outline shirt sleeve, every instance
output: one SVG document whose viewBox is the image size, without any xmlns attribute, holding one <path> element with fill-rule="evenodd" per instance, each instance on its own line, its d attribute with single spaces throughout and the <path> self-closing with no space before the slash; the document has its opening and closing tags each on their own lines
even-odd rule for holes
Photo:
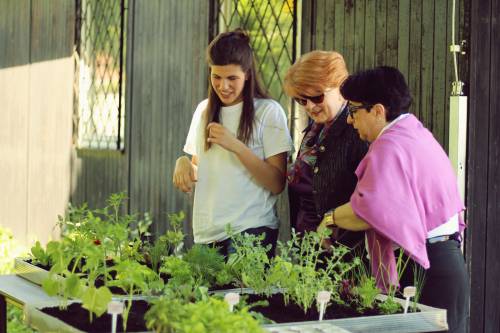
<svg viewBox="0 0 500 333">
<path fill-rule="evenodd" d="M 200 127 L 203 120 L 203 115 L 207 105 L 208 100 L 204 100 L 198 105 L 193 115 L 187 138 L 186 137 L 186 142 L 183 149 L 184 152 L 191 155 L 198 155 L 197 152 L 200 147 L 196 147 L 199 145 L 201 132 L 200 131 Z"/>
<path fill-rule="evenodd" d="M 286 116 L 282 107 L 276 101 L 271 101 L 267 106 L 268 109 L 266 115 L 263 120 L 263 135 L 264 157 L 267 158 L 285 152 L 293 152 L 293 145 L 289 130 L 288 129 Z"/>
</svg>

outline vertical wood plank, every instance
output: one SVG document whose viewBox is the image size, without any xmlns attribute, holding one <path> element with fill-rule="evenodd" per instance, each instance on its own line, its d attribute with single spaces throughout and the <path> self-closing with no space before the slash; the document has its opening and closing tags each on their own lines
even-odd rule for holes
<svg viewBox="0 0 500 333">
<path fill-rule="evenodd" d="M 176 159 L 183 154 L 182 149 L 195 107 L 206 95 L 206 65 L 201 65 L 204 61 L 204 51 L 208 43 L 208 3 L 195 1 L 177 2 L 152 1 L 144 2 L 136 2 L 134 50 L 136 53 L 133 70 L 134 80 L 132 108 L 133 114 L 131 134 L 133 138 L 130 160 L 131 194 L 131 211 L 152 211 L 155 224 L 155 232 L 159 234 L 164 232 L 168 224 L 166 213 L 184 210 L 190 220 L 191 212 L 191 204 L 189 198 L 174 188 L 171 179 Z"/>
<path fill-rule="evenodd" d="M 334 11 L 335 19 L 334 23 L 335 23 L 333 34 L 334 36 L 334 50 L 340 53 L 345 57 L 346 56 L 345 51 L 345 25 L 344 23 L 345 19 L 345 15 L 344 0 L 335 0 L 335 7 Z M 351 66 L 348 62 L 346 67 L 350 68 Z M 319 8 L 316 10 L 320 11 L 323 9 Z"/>
<path fill-rule="evenodd" d="M 29 107 L 30 103 L 29 96 L 29 75 L 30 43 L 30 0 L 18 1 L 0 1 L 0 46 L 0 76 L 0 127 L 0 183 L 2 187 L 0 194 L 0 224 L 12 230 L 14 237 L 22 243 L 27 241 L 27 193 L 28 171 Z"/>
<path fill-rule="evenodd" d="M 28 224 L 27 232 L 28 240 L 39 240 L 44 243 L 51 239 L 58 237 L 58 230 L 54 228 L 57 222 L 57 215 L 64 215 L 70 196 L 70 168 L 72 128 L 72 102 L 73 92 L 72 87 L 74 71 L 73 66 L 73 59 L 69 57 L 61 59 L 36 63 L 30 65 L 30 99 L 37 103 L 30 103 L 28 154 L 28 196 L 27 200 L 28 210 L 27 218 Z"/>
<path fill-rule="evenodd" d="M 452 10 L 453 0 L 447 0 L 447 8 L 446 29 L 446 41 L 447 49 L 445 73 L 445 79 L 447 83 L 445 86 L 445 93 L 448 97 L 451 95 L 452 83 L 455 79 L 454 72 L 454 67 L 451 53 L 448 46 L 452 44 Z M 445 128 L 444 136 L 443 145 L 448 148 L 449 122 L 449 106 L 450 108 L 449 98 L 445 98 L 444 117 L 444 130 Z M 458 40 L 458 25 L 456 25 L 456 40 Z M 456 14 L 456 18 L 458 21 L 459 13 L 458 8 L 457 8 Z M 457 6 L 458 6 L 459 1 L 457 1 Z"/>
<path fill-rule="evenodd" d="M 420 110 L 421 120 L 427 128 L 432 129 L 432 102 L 434 89 L 432 76 L 433 70 L 434 35 L 434 2 L 426 1 L 422 1 L 422 8 L 421 51 L 421 78 L 420 87 L 421 93 L 420 97 L 421 105 Z"/>
<path fill-rule="evenodd" d="M 471 61 L 470 72 L 470 97 L 468 162 L 467 219 L 468 223 L 467 238 L 467 265 L 471 276 L 470 283 L 471 292 L 470 313 L 470 328 L 478 332 L 486 332 L 485 313 L 486 294 L 487 290 L 485 285 L 487 265 L 487 241 L 489 233 L 488 228 L 488 214 L 489 180 L 488 160 L 490 131 L 490 85 L 491 75 L 489 71 L 491 60 L 491 1 L 471 1 L 471 39 L 470 58 L 475 60 Z"/>
<path fill-rule="evenodd" d="M 398 65 L 398 29 L 399 9 L 398 0 L 388 0 L 387 5 L 387 44 L 386 61 L 386 65 L 397 67 Z"/>
<path fill-rule="evenodd" d="M 355 12 L 354 1 L 346 0 L 345 3 L 344 14 L 345 12 L 344 23 L 344 47 L 343 54 L 348 68 L 354 68 L 354 57 L 355 49 L 354 38 L 356 22 L 355 19 Z"/>
<path fill-rule="evenodd" d="M 300 35 L 301 41 L 300 46 L 301 50 L 301 54 L 309 52 L 312 48 L 314 36 L 312 29 L 311 29 L 313 17 L 312 7 L 313 1 L 302 1 L 302 22 L 301 20 L 302 29 L 297 33 Z"/>
<path fill-rule="evenodd" d="M 433 70 L 432 77 L 433 87 L 432 110 L 432 128 L 430 128 L 439 142 L 445 147 L 445 134 L 448 130 L 445 130 L 445 119 L 449 113 L 447 112 L 446 105 L 446 101 L 449 98 L 446 94 L 446 85 L 450 83 L 445 79 L 446 67 L 446 59 L 449 55 L 448 46 L 446 43 L 447 19 L 447 3 L 444 1 L 435 2 L 434 14 L 434 21 Z"/>
<path fill-rule="evenodd" d="M 71 56 L 73 50 L 74 36 L 75 12 L 75 3 L 70 1 L 62 0 L 53 0 L 49 1 L 32 1 L 32 10 L 31 49 L 31 63 Z"/>
<path fill-rule="evenodd" d="M 326 32 L 328 28 L 327 25 L 328 19 L 328 15 L 326 12 L 328 5 L 327 0 L 316 0 L 316 6 L 325 9 L 316 13 L 315 18 L 314 32 L 315 38 L 315 49 L 326 49 Z"/>
<path fill-rule="evenodd" d="M 398 68 L 404 75 L 408 82 L 409 80 L 409 69 L 410 47 L 410 0 L 399 0 L 398 21 Z"/>
<path fill-rule="evenodd" d="M 375 67 L 375 59 L 376 51 L 375 47 L 376 39 L 376 2 L 371 0 L 367 0 L 365 3 L 365 21 L 364 26 L 365 30 L 364 35 L 365 35 L 364 42 L 364 68 L 366 69 Z"/>
<path fill-rule="evenodd" d="M 364 45 L 365 35 L 364 37 L 365 29 L 365 1 L 355 1 L 354 16 L 355 21 L 354 36 L 354 57 L 353 62 L 350 67 L 352 71 L 357 71 L 363 69 L 364 61 Z"/>
<path fill-rule="evenodd" d="M 422 45 L 421 41 L 422 25 L 422 3 L 419 1 L 412 1 L 410 8 L 410 32 L 409 55 L 409 68 L 408 81 L 409 87 L 414 99 L 412 110 L 419 119 L 421 119 L 421 79 L 420 75 L 421 71 L 421 49 Z"/>
<path fill-rule="evenodd" d="M 485 332 L 493 332 L 499 329 L 500 325 L 500 311 L 498 311 L 500 304 L 500 285 L 498 282 L 500 278 L 500 262 L 497 257 L 500 252 L 500 243 L 494 235 L 498 235 L 500 231 L 500 171 L 498 165 L 500 158 L 500 97 L 499 93 L 500 89 L 500 28 L 498 22 L 500 18 L 500 6 L 498 1 L 492 1 L 490 9 L 491 11 L 491 23 L 490 27 L 491 31 L 490 44 L 491 49 L 490 76 L 489 122 L 490 124 L 488 160 L 488 195 L 487 214 L 488 220 L 487 225 L 486 252 L 487 250 L 486 263 L 486 267 L 485 296 L 486 294 L 484 317 L 488 319 L 485 322 Z"/>
<path fill-rule="evenodd" d="M 387 0 L 376 0 L 376 29 L 375 60 L 376 66 L 386 65 L 387 38 Z"/>
<path fill-rule="evenodd" d="M 5 0 L 0 2 L 0 46 L 0 69 L 28 64 L 30 60 L 30 51 L 29 53 L 30 41 L 31 11 L 31 0 Z"/>
<path fill-rule="evenodd" d="M 334 40 L 335 36 L 330 32 L 334 29 L 335 25 L 335 2 L 330 0 L 325 0 L 325 6 L 324 15 L 326 16 L 325 21 L 325 25 L 323 31 L 325 42 L 324 46 L 324 50 L 334 50 Z"/>
</svg>

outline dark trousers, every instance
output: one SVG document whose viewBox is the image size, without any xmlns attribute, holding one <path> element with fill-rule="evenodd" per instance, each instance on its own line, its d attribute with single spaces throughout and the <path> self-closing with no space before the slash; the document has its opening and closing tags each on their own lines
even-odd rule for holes
<svg viewBox="0 0 500 333">
<path fill-rule="evenodd" d="M 449 328 L 448 332 L 459 333 L 465 333 L 468 314 L 469 302 L 469 291 L 467 279 L 467 274 L 463 255 L 460 249 L 460 243 L 455 240 L 450 240 L 431 244 L 427 244 L 427 248 L 430 266 L 429 270 L 425 270 L 425 278 L 421 296 L 419 303 L 430 306 L 445 309 L 447 310 L 447 319 Z M 407 267 L 400 280 L 401 289 L 409 285 L 413 285 L 413 271 L 417 268 L 424 269 L 420 266 L 410 259 Z"/>
<path fill-rule="evenodd" d="M 242 234 L 259 235 L 264 234 L 265 236 L 261 243 L 262 247 L 263 246 L 271 245 L 271 249 L 267 253 L 268 257 L 270 258 L 274 257 L 275 253 L 278 236 L 278 229 L 274 229 L 267 227 L 258 227 L 256 228 L 250 228 L 245 230 L 241 232 Z M 213 246 L 218 248 L 220 253 L 226 257 L 232 253 L 237 252 L 233 246 L 232 238 L 230 238 L 220 242 L 214 242 Z"/>
</svg>

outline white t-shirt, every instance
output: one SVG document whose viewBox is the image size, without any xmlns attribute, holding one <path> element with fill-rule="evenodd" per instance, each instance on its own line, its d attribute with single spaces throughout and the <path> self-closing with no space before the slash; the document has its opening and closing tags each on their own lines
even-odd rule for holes
<svg viewBox="0 0 500 333">
<path fill-rule="evenodd" d="M 198 180 L 195 187 L 193 215 L 193 226 L 194 242 L 199 243 L 210 243 L 216 241 L 222 241 L 228 237 L 225 231 L 226 225 L 230 224 L 233 232 L 238 233 L 250 228 L 266 226 L 272 228 L 277 228 L 279 223 L 275 210 L 276 196 L 258 184 L 233 152 L 228 151 L 216 144 L 212 144 L 209 150 L 205 151 L 205 135 L 206 121 L 203 115 L 207 105 L 208 100 L 204 100 L 197 107 L 193 117 L 184 149 L 185 153 L 198 156 Z M 248 145 L 255 154 L 263 160 L 274 155 L 292 150 L 293 146 L 287 125 L 285 113 L 282 108 L 276 101 L 269 99 L 254 99 L 255 113 L 256 120 L 254 124 L 253 138 Z M 235 105 L 221 108 L 220 119 L 221 124 L 236 136 L 242 111 L 243 102 Z"/>
</svg>

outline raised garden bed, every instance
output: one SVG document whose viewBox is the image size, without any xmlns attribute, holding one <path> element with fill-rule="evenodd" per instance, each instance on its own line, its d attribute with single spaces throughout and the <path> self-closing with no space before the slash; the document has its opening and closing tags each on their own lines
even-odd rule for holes
<svg viewBox="0 0 500 333">
<path fill-rule="evenodd" d="M 298 312 L 293 312 L 288 308 L 279 307 L 279 297 L 275 297 L 268 308 L 263 310 L 264 315 L 272 317 L 272 313 L 281 313 L 285 312 L 292 316 L 295 322 L 283 322 L 274 324 L 262 325 L 267 331 L 276 333 L 289 332 L 380 332 L 388 333 L 393 332 L 419 332 L 442 331 L 447 330 L 446 310 L 438 309 L 419 304 L 420 312 L 403 314 L 360 316 L 354 318 L 328 319 L 321 321 L 313 320 L 303 321 L 307 316 L 311 319 L 318 314 L 315 310 L 305 315 Z M 52 307 L 40 307 L 29 306 L 25 308 L 26 320 L 28 324 L 42 332 L 111 332 L 110 324 L 111 320 L 109 315 L 105 314 L 99 318 L 94 318 L 93 324 L 88 324 L 89 313 L 77 303 L 72 303 L 66 311 L 60 311 L 54 303 Z M 149 307 L 145 301 L 134 301 L 129 316 L 127 332 L 146 332 L 147 330 L 144 324 L 144 314 Z M 338 318 L 335 313 L 336 306 L 329 306 L 325 318 Z M 122 327 L 120 318 L 117 328 L 120 333 Z M 403 304 L 404 300 L 396 299 L 399 303 Z M 386 296 L 380 295 L 381 300 Z M 288 320 L 280 315 L 282 319 Z"/>
<path fill-rule="evenodd" d="M 47 279 L 49 275 L 48 268 L 44 268 L 31 264 L 30 259 L 22 258 L 15 258 L 14 268 L 15 274 L 31 282 L 40 286 L 42 285 L 43 280 Z"/>
</svg>

